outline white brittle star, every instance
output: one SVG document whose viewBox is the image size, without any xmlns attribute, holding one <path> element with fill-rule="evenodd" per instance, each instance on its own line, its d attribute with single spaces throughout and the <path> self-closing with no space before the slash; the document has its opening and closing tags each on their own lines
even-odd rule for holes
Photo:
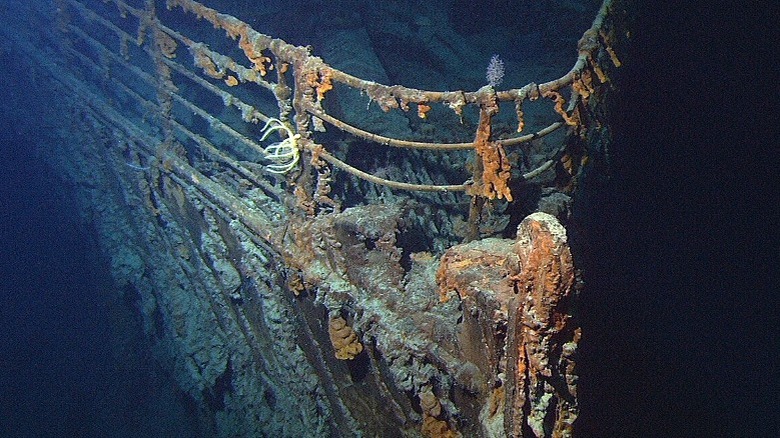
<svg viewBox="0 0 780 438">
<path fill-rule="evenodd" d="M 286 137 L 280 142 L 274 143 L 264 148 L 263 152 L 266 158 L 275 164 L 269 164 L 266 168 L 270 173 L 284 174 L 290 171 L 298 163 L 300 156 L 300 151 L 298 145 L 298 140 L 301 136 L 295 133 L 285 124 L 277 118 L 269 118 L 265 125 L 261 131 L 263 134 L 259 141 L 263 141 L 272 133 L 276 131 L 285 131 Z"/>
</svg>

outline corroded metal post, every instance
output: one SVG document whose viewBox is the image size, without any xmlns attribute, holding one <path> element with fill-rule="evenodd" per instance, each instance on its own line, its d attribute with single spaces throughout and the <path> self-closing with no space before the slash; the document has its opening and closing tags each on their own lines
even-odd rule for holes
<svg viewBox="0 0 780 438">
<path fill-rule="evenodd" d="M 481 388 L 483 403 L 480 418 L 485 436 L 512 436 L 516 437 L 549 436 L 571 436 L 573 423 L 577 416 L 576 381 L 574 357 L 580 333 L 571 316 L 571 304 L 574 297 L 575 272 L 565 230 L 555 217 L 545 213 L 533 213 L 520 224 L 515 242 L 502 239 L 487 239 L 453 247 L 443 256 L 438 276 L 442 300 L 447 301 L 456 293 L 463 305 L 463 323 L 459 332 L 457 353 L 463 360 L 476 365 L 486 386 Z"/>
</svg>

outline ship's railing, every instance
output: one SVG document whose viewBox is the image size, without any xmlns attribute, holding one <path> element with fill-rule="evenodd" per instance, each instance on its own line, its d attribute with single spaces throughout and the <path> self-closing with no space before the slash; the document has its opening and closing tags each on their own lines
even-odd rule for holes
<svg viewBox="0 0 780 438">
<path fill-rule="evenodd" d="M 579 40 L 578 56 L 572 68 L 560 78 L 499 92 L 489 85 L 474 91 L 430 91 L 371 82 L 333 68 L 306 48 L 257 32 L 245 22 L 192 0 L 167 0 L 163 12 L 155 1 L 104 0 L 102 4 L 85 0 L 57 0 L 60 28 L 68 37 L 62 47 L 76 60 L 120 94 L 144 109 L 141 118 L 154 117 L 165 149 L 172 150 L 183 137 L 202 154 L 224 164 L 270 194 L 280 196 L 280 189 L 267 174 L 281 174 L 294 186 L 299 205 L 315 206 L 329 203 L 331 165 L 361 179 L 398 189 L 437 192 L 465 192 L 478 199 L 512 199 L 511 183 L 513 166 L 507 156 L 507 149 L 545 136 L 565 126 L 578 126 L 580 108 L 585 108 L 596 81 L 607 81 L 596 60 L 598 52 L 610 54 L 616 63 L 602 30 L 602 21 L 612 1 L 605 0 L 591 28 Z M 327 144 L 317 143 L 314 132 L 324 130 L 327 125 L 350 135 L 389 147 L 418 149 L 438 153 L 455 150 L 473 150 L 476 156 L 469 180 L 454 184 L 422 184 L 387 179 L 357 168 L 336 157 Z M 413 111 L 421 118 L 428 118 L 430 109 L 437 104 L 448 108 L 461 118 L 466 107 L 475 107 L 479 115 L 473 141 L 456 143 L 418 141 L 387 136 L 354 126 L 328 112 L 322 104 L 336 86 L 356 89 L 384 111 Z M 559 120 L 532 133 L 524 133 L 524 103 L 539 99 L 549 99 Z M 195 19 L 206 21 L 236 41 L 243 60 L 222 53 L 197 38 Z M 492 124 L 502 102 L 513 103 L 518 133 L 510 138 L 494 139 Z M 259 136 L 251 136 L 246 129 L 227 122 L 203 97 L 204 93 L 239 111 L 244 123 L 264 127 Z M 562 148 L 554 148 L 545 162 L 521 174 L 520 179 L 529 180 L 550 169 L 561 156 Z M 172 10 L 194 19 L 190 26 L 166 22 L 165 14 Z M 216 131 L 236 144 L 231 148 L 220 147 L 213 136 Z M 138 165 L 165 165 L 161 160 L 147 159 Z M 279 135 L 279 141 L 265 148 L 261 143 Z M 204 123 L 211 128 L 207 133 L 197 127 Z M 275 106 L 260 104 L 258 95 Z"/>
</svg>

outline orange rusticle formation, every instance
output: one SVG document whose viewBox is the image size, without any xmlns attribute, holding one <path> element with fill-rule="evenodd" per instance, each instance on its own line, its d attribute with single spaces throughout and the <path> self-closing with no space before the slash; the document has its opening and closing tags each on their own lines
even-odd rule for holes
<svg viewBox="0 0 780 438">
<path fill-rule="evenodd" d="M 329 336 L 335 351 L 335 358 L 342 360 L 352 360 L 364 350 L 355 332 L 346 322 L 342 317 L 338 316 L 330 318 L 329 325 Z"/>
<path fill-rule="evenodd" d="M 306 286 L 303 280 L 299 274 L 292 274 L 287 278 L 286 283 L 288 290 L 292 291 L 295 296 L 298 297 L 306 290 Z"/>
<path fill-rule="evenodd" d="M 266 37 L 257 33 L 247 24 L 229 15 L 219 13 L 215 10 L 189 0 L 167 0 L 167 8 L 170 9 L 179 6 L 186 12 L 194 13 L 199 19 L 203 18 L 212 23 L 215 27 L 224 29 L 229 37 L 235 39 L 239 39 L 239 46 L 244 52 L 247 57 L 253 64 L 253 70 L 257 71 L 261 76 L 265 76 L 269 70 L 273 70 L 273 65 L 270 58 L 263 54 L 264 45 L 257 40 Z"/>
<path fill-rule="evenodd" d="M 191 52 L 193 56 L 195 65 L 203 70 L 204 74 L 212 78 L 217 79 L 222 79 L 225 75 L 223 72 L 219 71 L 216 65 L 210 57 L 203 51 L 192 47 Z"/>
<path fill-rule="evenodd" d="M 586 57 L 590 66 L 596 74 L 601 83 L 605 83 L 609 80 L 597 62 L 595 54 L 598 50 L 600 46 L 599 36 L 600 30 L 592 27 L 583 34 L 578 43 L 578 51 L 580 55 Z"/>
<path fill-rule="evenodd" d="M 427 113 L 431 110 L 430 106 L 424 103 L 418 103 L 417 109 L 418 111 L 418 117 L 422 119 L 426 119 L 427 117 Z"/>
<path fill-rule="evenodd" d="M 246 56 L 253 64 L 253 69 L 258 72 L 261 76 L 265 76 L 269 70 L 273 70 L 273 64 L 271 58 L 263 54 L 261 49 L 251 37 L 248 31 L 252 29 L 247 24 L 243 24 L 238 27 L 239 46 L 243 51 Z"/>
<path fill-rule="evenodd" d="M 614 33 L 614 29 L 610 29 L 608 33 L 602 28 L 599 32 L 600 37 L 603 42 L 603 47 L 608 54 L 614 66 L 618 68 L 622 66 L 622 62 L 618 58 L 617 54 L 612 46 L 612 43 L 615 39 Z"/>
<path fill-rule="evenodd" d="M 515 107 L 516 117 L 518 122 L 518 126 L 516 132 L 518 133 L 522 132 L 525 126 L 524 114 L 523 107 L 523 100 L 518 98 L 515 102 Z"/>
<path fill-rule="evenodd" d="M 593 80 L 591 70 L 587 69 L 584 69 L 577 75 L 572 83 L 572 88 L 585 102 L 595 91 L 593 84 Z"/>
<path fill-rule="evenodd" d="M 332 78 L 332 71 L 329 69 L 323 69 L 321 70 L 314 70 L 308 71 L 305 75 L 306 84 L 310 87 L 316 90 L 317 99 L 317 103 L 322 102 L 326 93 L 333 89 Z"/>
<path fill-rule="evenodd" d="M 481 160 L 481 172 L 475 172 L 474 185 L 472 189 L 472 194 L 490 199 L 503 198 L 511 202 L 513 198 L 508 184 L 511 177 L 511 166 L 502 145 L 497 142 L 491 141 L 491 117 L 498 112 L 498 106 L 493 95 L 492 102 L 482 105 L 480 113 L 480 119 L 474 142 L 476 154 Z"/>
<path fill-rule="evenodd" d="M 564 106 L 566 102 L 565 98 L 562 96 L 560 92 L 554 90 L 550 90 L 544 93 L 544 97 L 553 100 L 555 104 L 554 110 L 560 115 L 567 125 L 572 126 L 576 126 L 580 124 L 576 116 L 570 116 L 568 115 Z"/>
<path fill-rule="evenodd" d="M 446 421 L 437 419 L 435 417 L 424 415 L 421 430 L 422 435 L 427 438 L 456 438 L 461 436 L 460 434 L 452 430 Z"/>
<path fill-rule="evenodd" d="M 238 79 L 236 77 L 229 75 L 228 76 L 225 80 L 225 84 L 230 87 L 237 86 L 239 83 Z"/>
<path fill-rule="evenodd" d="M 427 438 L 454 438 L 462 436 L 452 429 L 447 421 L 443 418 L 443 410 L 440 401 L 432 391 L 431 388 L 426 386 L 419 393 L 420 406 L 422 410 L 423 420 L 421 427 L 421 434 Z"/>
<path fill-rule="evenodd" d="M 482 159 L 483 169 L 482 181 L 483 187 L 483 191 L 482 195 L 489 199 L 503 198 L 510 202 L 513 200 L 511 191 L 508 185 L 511 175 L 511 167 L 503 147 L 500 143 L 494 142 L 481 142 L 476 144 L 476 150 Z"/>
</svg>

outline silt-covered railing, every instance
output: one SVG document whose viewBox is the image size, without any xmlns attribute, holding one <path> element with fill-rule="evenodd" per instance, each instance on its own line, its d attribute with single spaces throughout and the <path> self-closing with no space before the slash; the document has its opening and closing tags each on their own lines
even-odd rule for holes
<svg viewBox="0 0 780 438">
<path fill-rule="evenodd" d="M 485 200 L 496 199 L 514 200 L 510 185 L 511 179 L 530 180 L 549 170 L 564 153 L 564 146 L 554 149 L 542 164 L 518 174 L 507 154 L 507 149 L 545 136 L 565 126 L 578 129 L 580 111 L 587 106 L 595 82 L 608 81 L 595 59 L 601 47 L 618 63 L 601 29 L 604 16 L 611 2 L 605 1 L 591 28 L 580 39 L 575 65 L 563 77 L 508 90 L 497 90 L 488 85 L 475 91 L 428 91 L 364 80 L 332 67 L 305 47 L 296 46 L 256 31 L 245 22 L 191 0 L 168 0 L 165 5 L 170 10 L 179 10 L 198 20 L 205 20 L 235 41 L 245 59 L 239 59 L 223 54 L 165 21 L 153 0 L 135 6 L 122 0 L 105 1 L 115 6 L 114 16 L 104 4 L 99 10 L 79 0 L 60 0 L 60 26 L 93 53 L 88 56 L 71 45 L 72 53 L 96 69 L 108 70 L 106 62 L 123 68 L 133 77 L 130 81 L 118 80 L 115 85 L 157 118 L 168 146 L 172 147 L 176 136 L 186 137 L 206 154 L 239 170 L 250 181 L 278 195 L 278 190 L 261 175 L 282 174 L 293 184 L 298 205 L 311 214 L 323 206 L 336 204 L 329 197 L 333 166 L 356 177 L 397 189 L 439 192 L 465 192 L 473 197 L 471 217 L 475 222 Z M 336 157 L 326 142 L 318 142 L 314 133 L 332 127 L 364 140 L 390 147 L 419 149 L 435 153 L 457 150 L 474 150 L 474 165 L 470 167 L 471 179 L 451 184 L 420 184 L 407 181 L 395 181 L 359 169 Z M 439 105 L 448 108 L 462 119 L 465 108 L 475 107 L 479 115 L 472 141 L 455 143 L 419 141 L 385 136 L 353 125 L 329 113 L 322 104 L 337 85 L 357 90 L 384 111 L 414 111 L 419 118 L 428 118 L 432 106 Z M 179 106 L 256 154 L 257 160 L 253 163 L 250 155 L 237 159 L 215 145 L 213 140 L 191 128 L 197 122 L 180 118 L 173 106 Z M 200 93 L 197 88 L 239 111 L 244 122 L 265 127 L 260 136 L 254 137 L 220 119 L 213 108 L 205 108 L 191 97 Z M 532 133 L 525 133 L 523 104 L 539 99 L 548 99 L 560 119 Z M 494 139 L 492 123 L 501 103 L 512 103 L 516 116 L 517 134 L 511 138 Z M 102 27 L 106 35 L 114 34 L 116 42 L 108 42 L 82 27 L 89 24 Z M 270 94 L 276 106 L 261 109 L 254 101 L 257 94 Z M 130 54 L 132 45 L 149 55 L 146 69 L 139 67 L 138 56 Z M 155 88 L 154 97 L 138 91 L 138 86 Z M 279 134 L 280 141 L 264 147 L 259 139 L 269 142 Z M 240 96 L 235 90 L 252 87 Z M 113 78 L 127 77 L 111 70 Z"/>
</svg>

